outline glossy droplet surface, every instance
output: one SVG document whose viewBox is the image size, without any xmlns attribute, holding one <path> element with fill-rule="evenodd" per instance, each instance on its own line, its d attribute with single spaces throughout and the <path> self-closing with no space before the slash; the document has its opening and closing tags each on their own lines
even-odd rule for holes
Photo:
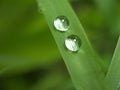
<svg viewBox="0 0 120 90">
<path fill-rule="evenodd" d="M 61 16 L 57 17 L 54 21 L 54 26 L 57 30 L 62 31 L 67 31 L 69 28 L 69 23 L 68 19 L 64 16 Z"/>
<path fill-rule="evenodd" d="M 81 44 L 81 42 L 78 36 L 74 35 L 70 35 L 72 36 L 68 36 L 65 41 L 65 45 L 68 50 L 72 52 L 76 52 L 79 51 Z"/>
</svg>

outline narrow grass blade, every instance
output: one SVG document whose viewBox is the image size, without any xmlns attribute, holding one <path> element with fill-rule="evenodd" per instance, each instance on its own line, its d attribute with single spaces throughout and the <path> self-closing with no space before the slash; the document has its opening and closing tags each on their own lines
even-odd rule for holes
<svg viewBox="0 0 120 90">
<path fill-rule="evenodd" d="M 108 85 L 108 90 L 120 90 L 120 38 L 119 38 L 118 42 L 114 55 L 110 66 L 106 77 L 106 81 Z"/>
<path fill-rule="evenodd" d="M 73 81 L 75 85 L 77 90 L 106 90 L 104 82 L 104 74 L 101 68 L 101 67 L 99 59 L 94 52 L 88 40 L 83 28 L 80 23 L 78 19 L 74 13 L 72 9 L 67 0 L 38 0 L 38 3 L 42 10 L 44 14 L 48 24 L 51 30 L 53 36 L 56 42 L 61 54 L 68 69 Z M 66 49 L 65 43 L 65 39 L 69 36 L 72 36 L 70 35 L 75 35 L 79 37 L 81 42 L 80 50 L 77 52 L 72 52 Z M 65 32 L 61 32 L 55 29 L 54 24 L 54 20 L 59 16 L 66 16 L 69 21 L 69 26 L 70 24 L 69 30 Z"/>
</svg>

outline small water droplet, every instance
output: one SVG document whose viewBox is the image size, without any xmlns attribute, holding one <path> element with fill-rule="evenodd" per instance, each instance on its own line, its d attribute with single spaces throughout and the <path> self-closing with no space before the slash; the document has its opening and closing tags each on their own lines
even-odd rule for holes
<svg viewBox="0 0 120 90">
<path fill-rule="evenodd" d="M 67 31 L 69 28 L 69 23 L 68 19 L 64 16 L 61 16 L 57 17 L 54 21 L 54 26 L 57 30 L 62 31 Z"/>
<path fill-rule="evenodd" d="M 70 35 L 72 36 L 68 36 L 65 41 L 66 48 L 70 51 L 75 52 L 79 51 L 81 44 L 80 38 L 79 37 L 75 35 Z"/>
</svg>

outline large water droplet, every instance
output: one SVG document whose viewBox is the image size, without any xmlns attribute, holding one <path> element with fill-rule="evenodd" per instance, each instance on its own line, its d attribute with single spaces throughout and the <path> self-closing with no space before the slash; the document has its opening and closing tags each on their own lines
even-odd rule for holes
<svg viewBox="0 0 120 90">
<path fill-rule="evenodd" d="M 80 49 L 81 43 L 80 38 L 79 37 L 75 35 L 70 35 L 72 36 L 68 36 L 65 41 L 66 48 L 70 51 L 75 52 L 76 52 Z"/>
<path fill-rule="evenodd" d="M 69 23 L 68 19 L 64 16 L 61 16 L 57 17 L 54 21 L 54 26 L 57 30 L 62 31 L 67 31 L 69 28 Z"/>
</svg>

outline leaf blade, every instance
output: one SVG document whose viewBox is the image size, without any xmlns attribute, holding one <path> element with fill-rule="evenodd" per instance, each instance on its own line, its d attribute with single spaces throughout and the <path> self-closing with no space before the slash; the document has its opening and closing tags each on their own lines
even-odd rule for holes
<svg viewBox="0 0 120 90">
<path fill-rule="evenodd" d="M 74 13 L 72 9 L 68 3 L 67 0 L 59 0 L 61 1 L 55 0 L 50 0 L 52 1 L 46 0 L 38 0 L 39 5 L 40 3 L 41 9 L 42 9 L 47 21 L 57 45 L 64 60 L 68 69 L 74 83 L 77 89 L 78 90 L 106 90 L 104 82 L 104 74 L 99 63 L 99 59 L 94 52 L 84 31 L 84 30 L 78 19 Z M 66 49 L 64 43 L 65 39 L 70 35 L 75 35 L 79 36 L 82 42 L 82 44 L 80 49 L 78 53 L 72 53 L 67 50 Z M 57 31 L 53 26 L 53 21 L 56 20 L 54 19 L 60 15 L 68 16 L 67 17 L 70 23 L 70 29 L 68 32 L 62 33 Z"/>
<path fill-rule="evenodd" d="M 110 64 L 108 72 L 106 76 L 106 81 L 108 85 L 108 89 L 111 90 L 118 90 L 118 89 L 120 86 L 120 69 L 119 71 L 120 65 L 120 36 L 118 42 L 118 43 L 115 50 L 112 60 L 111 64 Z"/>
</svg>

